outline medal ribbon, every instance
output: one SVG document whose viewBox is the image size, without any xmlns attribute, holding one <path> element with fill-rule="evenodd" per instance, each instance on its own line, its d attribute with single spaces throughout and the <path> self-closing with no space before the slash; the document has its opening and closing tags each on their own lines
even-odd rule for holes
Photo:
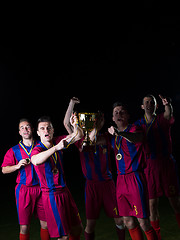
<svg viewBox="0 0 180 240">
<path fill-rule="evenodd" d="M 57 161 L 57 153 L 56 152 L 52 155 L 51 156 L 54 162 L 54 163 L 56 167 Z M 48 147 L 44 144 L 41 142 L 47 150 L 48 150 Z M 53 146 L 54 146 L 54 145 L 53 144 Z"/>
<path fill-rule="evenodd" d="M 156 115 L 155 115 L 150 123 L 149 124 L 146 116 L 145 114 L 144 116 L 147 128 L 146 133 L 147 136 L 148 134 L 148 133 L 153 123 L 156 118 Z"/>
<path fill-rule="evenodd" d="M 22 142 L 22 139 L 19 143 L 20 145 L 29 157 L 33 149 L 34 145 L 34 140 L 31 146 L 31 148 L 29 152 L 27 150 Z"/>
</svg>

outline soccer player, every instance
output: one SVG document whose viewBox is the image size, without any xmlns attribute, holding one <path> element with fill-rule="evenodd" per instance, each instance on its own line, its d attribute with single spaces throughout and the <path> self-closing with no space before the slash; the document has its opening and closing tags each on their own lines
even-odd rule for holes
<svg viewBox="0 0 180 240">
<path fill-rule="evenodd" d="M 147 167 L 145 170 L 145 173 L 147 178 L 149 195 L 150 217 L 151 224 L 158 234 L 159 240 L 161 240 L 158 207 L 158 198 L 164 194 L 168 197 L 170 203 L 175 213 L 176 217 L 179 226 L 180 228 L 180 207 L 179 192 L 177 176 L 175 166 L 175 161 L 172 155 L 172 142 L 170 132 L 171 127 L 174 122 L 173 112 L 173 108 L 171 103 L 168 99 L 163 97 L 160 94 L 159 96 L 164 106 L 164 112 L 160 114 L 156 115 L 157 103 L 156 98 L 152 95 L 148 95 L 143 98 L 143 101 L 141 107 L 144 111 L 144 115 L 141 119 L 137 121 L 137 124 L 141 126 L 143 130 L 146 137 L 145 147 Z"/>
<path fill-rule="evenodd" d="M 17 208 L 18 218 L 20 226 L 20 230 L 19 239 L 22 240 L 29 240 L 29 234 L 30 222 L 33 212 L 35 212 L 36 216 L 40 219 L 41 231 L 40 235 L 42 240 L 46 240 L 50 239 L 49 236 L 44 210 L 42 202 L 41 192 L 37 175 L 32 164 L 30 162 L 30 155 L 32 150 L 36 143 L 33 138 L 33 130 L 30 121 L 27 119 L 21 119 L 19 123 L 19 133 L 22 139 L 18 144 L 9 149 L 5 155 L 2 165 L 2 173 L 6 174 L 18 171 L 17 179 L 16 180 L 17 184 L 15 188 L 16 206 Z"/>
<path fill-rule="evenodd" d="M 66 185 L 62 163 L 63 152 L 61 150 L 66 147 L 70 144 L 82 138 L 83 134 L 82 130 L 78 127 L 75 120 L 75 115 L 71 119 L 71 123 L 73 127 L 73 133 L 67 136 L 61 136 L 53 138 L 54 133 L 54 129 L 51 121 L 49 117 L 41 117 L 38 121 L 37 129 L 37 133 L 40 138 L 40 143 L 36 145 L 31 154 L 31 162 L 35 165 L 35 169 L 39 178 L 42 192 L 42 196 L 46 217 L 49 233 L 52 238 L 62 239 L 79 240 L 82 229 L 82 225 L 78 210 L 74 201 Z"/>
<path fill-rule="evenodd" d="M 111 127 L 108 129 L 109 133 L 113 135 L 111 141 L 114 152 L 115 153 L 117 170 L 118 174 L 116 188 L 117 194 L 116 192 L 119 214 L 124 217 L 124 222 L 129 231 L 130 235 L 133 240 L 140 240 L 144 239 L 140 228 L 138 224 L 136 223 L 135 218 L 139 221 L 139 223 L 145 234 L 148 240 L 153 240 L 158 238 L 155 231 L 150 224 L 149 218 L 148 199 L 148 194 L 146 186 L 146 180 L 144 172 L 145 162 L 144 154 L 143 149 L 143 134 L 141 130 L 137 126 L 133 124 L 129 124 L 129 120 L 130 116 L 126 105 L 117 101 L 113 106 L 113 116 L 112 118 L 117 127 L 116 132 L 114 127 Z"/>
<path fill-rule="evenodd" d="M 99 138 L 98 136 L 97 141 L 95 148 L 89 149 L 82 149 L 83 138 L 75 143 L 78 148 L 80 152 L 80 159 L 83 173 L 86 179 L 85 195 L 86 197 L 85 203 L 86 211 L 86 226 L 84 234 L 86 240 L 95 240 L 95 228 L 96 222 L 99 217 L 101 208 L 103 206 L 107 215 L 115 220 L 117 234 L 119 240 L 125 240 L 125 230 L 124 226 L 123 219 L 119 217 L 117 208 L 116 195 L 116 191 L 114 182 L 112 178 L 110 159 L 110 144 L 108 138 L 106 134 L 102 134 L 100 137 L 105 141 L 101 145 L 102 141 L 98 144 Z M 72 98 L 67 109 L 64 120 L 64 126 L 70 135 L 73 131 L 70 122 L 70 116 L 72 115 L 75 104 L 81 102 L 76 98 Z M 104 119 L 102 115 L 97 124 L 96 129 L 93 129 L 90 134 L 90 138 L 93 143 L 96 134 L 98 134 L 104 123 Z"/>
</svg>

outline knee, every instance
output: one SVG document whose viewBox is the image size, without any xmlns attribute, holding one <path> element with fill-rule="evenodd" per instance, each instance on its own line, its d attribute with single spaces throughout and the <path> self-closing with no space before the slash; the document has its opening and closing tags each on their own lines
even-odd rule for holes
<svg viewBox="0 0 180 240">
<path fill-rule="evenodd" d="M 123 227 L 124 223 L 123 217 L 118 217 L 120 218 L 114 218 L 115 224 L 119 226 L 121 226 L 122 225 Z"/>
<path fill-rule="evenodd" d="M 129 229 L 131 229 L 135 228 L 137 224 L 136 223 L 133 217 L 124 217 L 124 222 L 125 226 Z"/>
<path fill-rule="evenodd" d="M 43 221 L 40 221 L 41 228 L 43 229 L 47 229 L 47 222 Z"/>
<path fill-rule="evenodd" d="M 27 225 L 20 225 L 20 233 L 23 234 L 28 234 L 29 232 L 29 226 Z"/>
<path fill-rule="evenodd" d="M 97 220 L 87 220 L 85 231 L 88 233 L 91 233 L 95 231 L 96 221 Z"/>
<path fill-rule="evenodd" d="M 141 227 L 143 231 L 148 231 L 151 227 L 149 219 L 138 219 L 140 226 Z"/>
</svg>

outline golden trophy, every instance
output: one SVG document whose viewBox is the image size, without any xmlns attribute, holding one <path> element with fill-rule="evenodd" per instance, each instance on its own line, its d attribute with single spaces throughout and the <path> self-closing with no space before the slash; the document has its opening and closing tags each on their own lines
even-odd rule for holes
<svg viewBox="0 0 180 240">
<path fill-rule="evenodd" d="M 96 127 L 97 117 L 97 113 L 91 113 L 81 112 L 83 113 L 78 113 L 78 117 L 79 125 L 83 130 L 85 134 L 85 137 L 83 142 L 83 146 L 88 146 L 93 145 L 93 144 L 90 139 L 89 136 L 90 131 L 91 131 Z"/>
</svg>

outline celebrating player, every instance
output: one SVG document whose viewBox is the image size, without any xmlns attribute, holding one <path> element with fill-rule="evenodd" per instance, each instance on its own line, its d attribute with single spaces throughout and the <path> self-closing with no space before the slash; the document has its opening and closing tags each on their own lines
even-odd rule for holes
<svg viewBox="0 0 180 240">
<path fill-rule="evenodd" d="M 35 169 L 38 175 L 40 181 L 40 185 L 42 190 L 42 197 L 46 216 L 49 233 L 52 238 L 62 239 L 79 240 L 82 228 L 81 220 L 75 203 L 66 185 L 63 169 L 62 162 L 62 149 L 66 147 L 70 144 L 82 138 L 83 134 L 82 130 L 77 126 L 75 116 L 71 117 L 71 123 L 73 127 L 73 133 L 67 136 L 62 136 L 53 138 L 54 132 L 53 126 L 49 117 L 43 117 L 38 120 L 37 133 L 40 138 L 41 142 L 35 146 L 31 154 L 31 162 L 35 165 Z"/>
<path fill-rule="evenodd" d="M 86 179 L 86 186 L 85 190 L 86 200 L 86 215 L 87 221 L 85 231 L 85 240 L 95 240 L 95 230 L 96 220 L 99 218 L 101 207 L 104 206 L 105 211 L 108 216 L 114 218 L 116 226 L 116 230 L 118 235 L 119 240 L 125 240 L 125 231 L 123 221 L 123 219 L 119 217 L 117 208 L 116 195 L 116 191 L 114 182 L 112 179 L 111 168 L 110 164 L 109 147 L 107 135 L 104 134 L 100 136 L 104 141 L 102 145 L 98 143 L 100 138 L 98 137 L 95 149 L 88 149 L 84 150 L 82 147 L 82 143 L 83 139 L 75 143 L 78 148 L 80 152 L 80 157 L 82 169 L 84 175 Z M 75 104 L 81 102 L 76 98 L 72 98 L 70 101 L 64 120 L 64 125 L 70 135 L 74 131 L 70 123 L 70 117 L 73 111 Z M 102 115 L 99 119 L 96 128 L 90 134 L 90 140 L 93 142 L 96 134 L 99 132 L 103 125 L 104 119 Z"/>
<path fill-rule="evenodd" d="M 146 155 L 147 167 L 145 173 L 147 178 L 149 195 L 150 215 L 151 224 L 156 231 L 158 235 L 158 239 L 161 240 L 158 208 L 158 198 L 163 195 L 164 192 L 170 203 L 176 215 L 176 219 L 180 228 L 180 208 L 179 193 L 177 176 L 175 168 L 175 161 L 172 155 L 172 144 L 170 132 L 171 127 L 174 122 L 173 111 L 172 105 L 168 99 L 163 97 L 160 94 L 159 96 L 165 109 L 164 113 L 156 115 L 157 103 L 155 97 L 152 95 L 148 95 L 143 98 L 143 101 L 141 107 L 145 112 L 144 117 L 137 121 L 137 124 L 141 126 L 143 130 L 146 137 L 145 149 Z"/>
<path fill-rule="evenodd" d="M 35 171 L 33 166 L 30 162 L 30 155 L 32 150 L 36 143 L 33 139 L 32 128 L 31 124 L 28 119 L 21 119 L 19 123 L 19 133 L 23 139 L 17 145 L 9 149 L 5 155 L 2 165 L 2 172 L 5 174 L 14 172 L 18 171 L 17 179 L 16 180 L 17 184 L 15 189 L 16 203 L 17 210 L 20 227 L 20 231 L 19 240 L 29 240 L 29 235 L 30 221 L 34 211 L 36 215 L 40 220 L 41 228 L 41 240 L 49 240 L 49 234 L 47 229 L 47 225 L 42 201 L 41 192 L 38 179 Z"/>
<path fill-rule="evenodd" d="M 148 195 L 146 185 L 146 179 L 144 173 L 145 162 L 142 142 L 143 140 L 143 133 L 137 126 L 133 124 L 129 124 L 129 118 L 130 116 L 128 112 L 127 106 L 117 101 L 113 106 L 113 120 L 117 126 L 117 130 L 113 127 L 109 128 L 109 133 L 113 135 L 111 141 L 114 151 L 116 159 L 117 171 L 118 173 L 116 189 L 117 193 L 117 199 L 119 214 L 124 217 L 124 222 L 129 231 L 130 235 L 133 240 L 140 240 L 144 239 L 140 227 L 136 224 L 135 218 L 137 218 L 148 240 L 152 240 L 157 239 L 156 233 L 150 224 L 149 218 L 148 199 Z"/>
</svg>

